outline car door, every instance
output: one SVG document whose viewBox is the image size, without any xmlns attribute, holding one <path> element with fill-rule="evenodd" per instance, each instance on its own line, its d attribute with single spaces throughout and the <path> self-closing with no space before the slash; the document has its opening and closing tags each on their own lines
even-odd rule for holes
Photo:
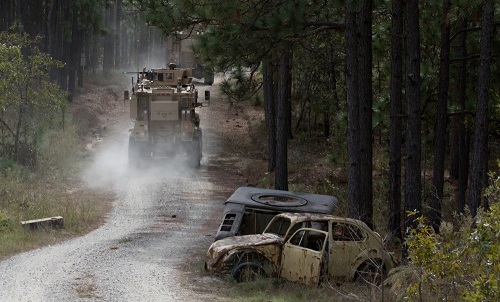
<svg viewBox="0 0 500 302">
<path fill-rule="evenodd" d="M 279 274 L 281 278 L 300 283 L 310 285 L 316 285 L 319 283 L 322 266 L 324 252 L 328 236 L 327 232 L 309 228 L 301 228 L 295 232 L 283 246 L 282 250 L 281 265 Z"/>
<path fill-rule="evenodd" d="M 339 221 L 334 221 L 331 226 L 331 236 L 329 250 L 329 257 L 328 274 L 338 279 L 349 279 L 353 274 L 352 270 L 356 270 L 352 266 L 356 259 L 363 250 L 365 250 L 366 244 L 366 233 L 354 224 L 349 222 Z"/>
</svg>

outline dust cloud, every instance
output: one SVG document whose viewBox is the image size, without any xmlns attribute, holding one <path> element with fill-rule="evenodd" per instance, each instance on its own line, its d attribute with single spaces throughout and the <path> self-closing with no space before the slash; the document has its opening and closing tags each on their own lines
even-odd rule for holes
<svg viewBox="0 0 500 302">
<path fill-rule="evenodd" d="M 104 188 L 117 187 L 124 183 L 138 178 L 147 179 L 157 179 L 173 177 L 191 177 L 197 174 L 198 168 L 192 167 L 189 163 L 187 154 L 175 154 L 167 158 L 155 158 L 153 157 L 142 160 L 138 166 L 134 167 L 129 164 L 128 157 L 128 137 L 123 142 L 112 144 L 107 144 L 104 140 L 101 146 L 98 146 L 93 161 L 84 171 L 82 178 L 84 182 L 88 187 L 95 188 Z"/>
<path fill-rule="evenodd" d="M 99 146 L 97 146 L 96 154 L 94 155 L 92 163 L 87 166 L 84 170 L 82 178 L 87 186 L 94 188 L 105 188 L 115 184 L 121 179 L 126 176 L 128 163 L 127 152 L 127 142 L 123 142 L 123 143 Z"/>
</svg>

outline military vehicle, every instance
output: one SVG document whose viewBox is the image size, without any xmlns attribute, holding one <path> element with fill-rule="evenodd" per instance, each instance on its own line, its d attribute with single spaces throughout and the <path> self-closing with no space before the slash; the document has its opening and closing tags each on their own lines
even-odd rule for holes
<svg viewBox="0 0 500 302">
<path fill-rule="evenodd" d="M 130 116 L 133 122 L 133 127 L 130 131 L 128 157 L 130 166 L 137 167 L 148 158 L 155 158 L 182 159 L 194 167 L 199 167 L 202 156 L 202 133 L 199 116 L 195 109 L 201 106 L 208 106 L 210 102 L 210 92 L 205 90 L 205 102 L 198 102 L 198 92 L 192 80 L 192 69 L 184 69 L 176 68 L 175 64 L 170 64 L 168 68 L 151 69 L 138 72 L 136 83 L 132 77 L 132 95 L 127 91 L 123 92 L 125 99 L 130 101 Z"/>
<path fill-rule="evenodd" d="M 193 45 L 200 33 L 178 32 L 174 35 L 166 37 L 167 49 L 167 63 L 174 63 L 181 68 L 193 68 L 193 77 L 199 79 L 203 78 L 204 84 L 212 85 L 214 81 L 214 73 L 204 65 L 195 55 L 193 49 Z"/>
</svg>

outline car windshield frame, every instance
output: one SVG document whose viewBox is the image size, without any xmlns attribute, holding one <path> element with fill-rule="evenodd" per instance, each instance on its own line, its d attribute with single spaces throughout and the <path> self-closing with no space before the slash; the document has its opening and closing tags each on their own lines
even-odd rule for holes
<svg viewBox="0 0 500 302">
<path fill-rule="evenodd" d="M 290 218 L 286 217 L 279 216 L 275 216 L 271 221 L 266 227 L 263 232 L 263 234 L 271 234 L 281 237 L 279 238 L 284 238 L 290 228 L 291 224 L 291 222 Z"/>
</svg>

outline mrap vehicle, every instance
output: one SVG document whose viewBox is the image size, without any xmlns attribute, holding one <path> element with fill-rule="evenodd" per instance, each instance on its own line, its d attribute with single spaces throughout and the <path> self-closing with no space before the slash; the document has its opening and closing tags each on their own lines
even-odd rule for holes
<svg viewBox="0 0 500 302">
<path fill-rule="evenodd" d="M 205 102 L 198 102 L 198 92 L 192 80 L 192 69 L 182 69 L 176 68 L 175 64 L 170 64 L 168 68 L 161 68 L 138 72 L 136 82 L 132 77 L 132 95 L 127 91 L 123 92 L 125 99 L 130 101 L 130 116 L 133 122 L 133 127 L 130 131 L 128 157 L 130 167 L 139 167 L 142 162 L 150 158 L 183 159 L 191 166 L 199 167 L 202 156 L 202 133 L 199 116 L 195 109 L 201 106 L 208 106 L 210 102 L 210 92 L 205 90 Z"/>
</svg>

